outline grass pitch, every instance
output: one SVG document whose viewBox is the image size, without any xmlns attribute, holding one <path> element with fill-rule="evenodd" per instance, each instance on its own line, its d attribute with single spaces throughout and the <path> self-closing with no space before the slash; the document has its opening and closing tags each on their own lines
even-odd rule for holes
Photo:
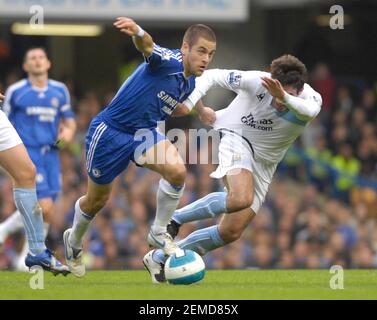
<svg viewBox="0 0 377 320">
<path fill-rule="evenodd" d="M 152 285 L 147 271 L 139 271 L 91 271 L 83 278 L 79 279 L 71 275 L 55 277 L 49 273 L 44 273 L 44 290 L 34 290 L 30 288 L 29 281 L 34 274 L 0 271 L 0 299 L 107 299 L 114 300 L 118 299 L 131 300 L 198 300 L 202 299 L 213 300 L 223 299 L 221 300 L 284 299 L 377 299 L 377 270 L 344 270 L 344 289 L 332 290 L 329 285 L 332 274 L 327 270 L 275 270 L 271 271 L 251 270 L 208 270 L 204 279 L 201 283 L 188 286 L 177 286 L 165 284 L 159 285 Z"/>
</svg>

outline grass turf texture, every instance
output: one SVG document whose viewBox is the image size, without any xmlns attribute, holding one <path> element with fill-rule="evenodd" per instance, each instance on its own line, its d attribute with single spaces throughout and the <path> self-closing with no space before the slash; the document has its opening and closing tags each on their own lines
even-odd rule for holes
<svg viewBox="0 0 377 320">
<path fill-rule="evenodd" d="M 88 272 L 84 278 L 78 279 L 71 275 L 64 277 L 60 275 L 56 277 L 49 273 L 44 273 L 44 290 L 32 290 L 29 285 L 29 280 L 34 274 L 0 271 L 0 299 L 82 299 L 169 300 L 195 300 L 206 299 L 215 300 L 220 299 L 227 300 L 238 299 L 242 300 L 263 299 L 377 299 L 377 270 L 344 270 L 344 290 L 330 290 L 329 281 L 333 275 L 327 270 L 275 270 L 271 271 L 251 270 L 237 270 L 207 271 L 204 280 L 200 283 L 188 286 L 180 286 L 164 284 L 160 285 L 152 285 L 148 272 L 141 271 L 96 271 Z"/>
</svg>

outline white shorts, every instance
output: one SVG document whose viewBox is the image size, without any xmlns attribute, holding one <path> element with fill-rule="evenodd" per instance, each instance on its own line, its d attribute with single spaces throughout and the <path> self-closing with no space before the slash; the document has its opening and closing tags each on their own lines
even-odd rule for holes
<svg viewBox="0 0 377 320">
<path fill-rule="evenodd" d="M 17 132 L 13 126 L 8 119 L 5 113 L 1 110 L 0 111 L 0 152 L 14 147 L 18 145 L 23 143 Z"/>
<path fill-rule="evenodd" d="M 219 164 L 216 170 L 209 176 L 219 179 L 224 177 L 230 170 L 241 169 L 245 169 L 251 171 L 253 175 L 254 192 L 253 203 L 250 208 L 256 213 L 257 213 L 263 204 L 270 184 L 277 167 L 277 163 L 269 163 L 254 159 L 253 152 L 246 140 L 238 135 L 231 133 L 226 133 L 222 138 L 219 147 Z M 237 170 L 231 174 L 238 174 Z"/>
</svg>

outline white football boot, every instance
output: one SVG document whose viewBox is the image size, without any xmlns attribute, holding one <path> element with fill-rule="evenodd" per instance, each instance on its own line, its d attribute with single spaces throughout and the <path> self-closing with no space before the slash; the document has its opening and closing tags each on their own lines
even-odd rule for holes
<svg viewBox="0 0 377 320">
<path fill-rule="evenodd" d="M 83 262 L 82 261 L 82 249 L 78 249 L 74 248 L 70 245 L 68 240 L 71 232 L 73 230 L 70 228 L 65 231 L 63 235 L 64 249 L 66 262 L 72 274 L 76 276 L 77 277 L 83 277 L 85 274 L 85 266 Z"/>
<path fill-rule="evenodd" d="M 150 231 L 147 238 L 148 243 L 151 247 L 158 248 L 163 250 L 165 254 L 169 256 L 181 250 L 173 240 L 173 239 L 169 233 L 167 232 L 156 234 L 151 230 Z"/>
<path fill-rule="evenodd" d="M 166 281 L 164 271 L 164 264 L 156 262 L 153 258 L 153 254 L 156 250 L 150 250 L 143 258 L 143 263 L 146 269 L 149 273 L 154 284 L 158 284 L 162 283 Z"/>
</svg>

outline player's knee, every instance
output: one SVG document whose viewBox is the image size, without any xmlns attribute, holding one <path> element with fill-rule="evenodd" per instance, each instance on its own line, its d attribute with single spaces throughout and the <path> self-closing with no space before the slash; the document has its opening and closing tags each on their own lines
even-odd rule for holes
<svg viewBox="0 0 377 320">
<path fill-rule="evenodd" d="M 249 193 L 239 193 L 237 194 L 233 193 L 229 193 L 228 195 L 227 206 L 228 212 L 234 212 L 242 210 L 251 206 L 253 202 L 253 195 Z"/>
<path fill-rule="evenodd" d="M 30 161 L 29 162 L 20 168 L 16 171 L 13 178 L 18 186 L 29 187 L 31 187 L 35 185 L 36 173 L 36 168 L 34 164 Z"/>
<path fill-rule="evenodd" d="M 237 240 L 240 238 L 243 232 L 243 229 L 237 226 L 230 226 L 226 227 L 228 228 L 220 229 L 220 235 L 223 241 L 228 244 Z"/>
<path fill-rule="evenodd" d="M 166 176 L 165 178 L 169 183 L 173 185 L 180 186 L 184 184 L 186 177 L 187 173 L 186 169 L 184 165 L 180 165 L 173 168 Z"/>
<path fill-rule="evenodd" d="M 35 165 L 31 162 L 30 161 L 25 171 L 25 180 L 27 180 L 35 182 L 37 171 Z"/>
</svg>

